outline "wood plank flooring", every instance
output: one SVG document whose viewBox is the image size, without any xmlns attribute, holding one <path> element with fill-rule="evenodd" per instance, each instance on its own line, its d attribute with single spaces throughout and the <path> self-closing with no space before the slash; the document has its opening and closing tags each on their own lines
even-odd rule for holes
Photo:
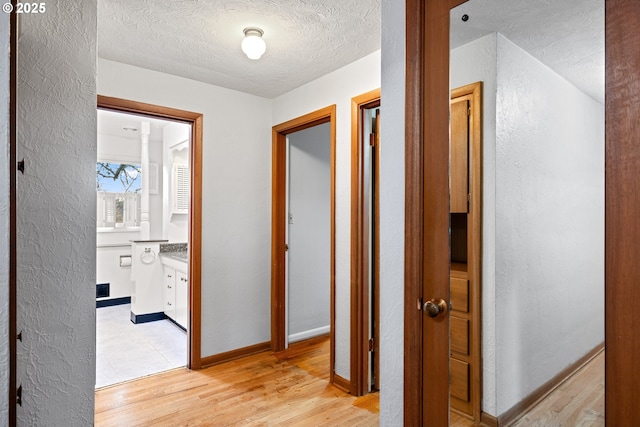
<svg viewBox="0 0 640 427">
<path fill-rule="evenodd" d="M 293 345 L 286 353 L 278 354 L 267 352 L 197 371 L 180 369 L 103 389 L 97 390 L 95 425 L 99 427 L 116 426 L 303 426 L 379 426 L 379 393 L 356 398 L 329 384 L 329 341 L 325 338 Z M 604 353 L 601 353 L 516 423 L 512 427 L 604 427 Z M 472 427 L 474 423 L 452 412 L 450 427 Z"/>
<path fill-rule="evenodd" d="M 303 425 L 324 426 L 377 426 L 379 422 L 379 396 L 377 392 L 357 399 L 329 384 L 329 338 L 324 338 L 293 345 L 286 353 L 276 355 L 267 352 L 197 371 L 180 369 L 96 391 L 96 404 L 95 425 L 104 427 L 111 426 L 258 426 L 299 426 Z"/>
</svg>

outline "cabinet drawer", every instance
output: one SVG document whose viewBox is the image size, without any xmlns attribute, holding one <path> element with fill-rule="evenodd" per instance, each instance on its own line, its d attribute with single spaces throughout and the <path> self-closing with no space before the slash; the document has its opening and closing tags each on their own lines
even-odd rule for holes
<svg viewBox="0 0 640 427">
<path fill-rule="evenodd" d="M 450 392 L 451 396 L 455 397 L 463 401 L 468 402 L 470 398 L 469 393 L 469 364 L 463 361 L 458 360 L 454 358 L 450 358 L 450 369 L 451 373 Z"/>
<path fill-rule="evenodd" d="M 459 311 L 467 313 L 469 310 L 469 280 L 455 277 L 450 277 L 450 295 L 452 307 L 453 311 Z"/>
<path fill-rule="evenodd" d="M 461 318 L 452 315 L 450 321 L 450 348 L 452 352 L 456 352 L 465 355 L 469 355 L 469 320 Z"/>
</svg>

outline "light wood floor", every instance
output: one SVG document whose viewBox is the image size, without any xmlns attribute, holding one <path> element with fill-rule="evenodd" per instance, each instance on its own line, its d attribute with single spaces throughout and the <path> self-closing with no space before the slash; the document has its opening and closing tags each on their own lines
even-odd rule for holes
<svg viewBox="0 0 640 427">
<path fill-rule="evenodd" d="M 242 425 L 261 426 L 377 426 L 379 422 L 379 397 L 377 392 L 357 399 L 329 384 L 329 339 L 310 341 L 292 346 L 286 354 L 277 356 L 269 352 L 259 354 L 198 371 L 180 369 L 96 391 L 96 403 L 95 426 L 238 426 Z"/>
<path fill-rule="evenodd" d="M 320 339 L 294 345 L 284 356 L 267 352 L 198 371 L 180 369 L 96 391 L 95 426 L 238 426 L 242 425 L 261 426 L 379 426 L 379 396 L 377 392 L 357 399 L 328 384 L 329 360 L 329 339 Z M 512 427 L 604 427 L 604 353 L 601 353 L 516 423 Z M 452 412 L 450 427 L 472 427 L 474 423 Z"/>
<path fill-rule="evenodd" d="M 602 352 L 555 390 L 541 402 L 510 427 L 604 427 L 604 352 Z M 468 427 L 475 426 L 472 422 L 459 415 L 452 413 L 450 427 Z"/>
</svg>

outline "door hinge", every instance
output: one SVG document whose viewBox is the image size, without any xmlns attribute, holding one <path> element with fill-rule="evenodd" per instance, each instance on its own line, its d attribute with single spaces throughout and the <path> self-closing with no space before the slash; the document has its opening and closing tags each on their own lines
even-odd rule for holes
<svg viewBox="0 0 640 427">
<path fill-rule="evenodd" d="M 22 406 L 22 385 L 21 385 L 17 388 L 16 393 L 16 403 L 21 406 Z"/>
<path fill-rule="evenodd" d="M 284 251 L 287 252 L 288 252 L 289 248 L 288 244 L 285 244 L 284 247 Z"/>
<path fill-rule="evenodd" d="M 17 162 L 17 170 L 24 174 L 25 166 L 25 160 L 23 159 Z"/>
<path fill-rule="evenodd" d="M 374 351 L 375 342 L 374 338 L 370 338 L 368 342 L 368 350 L 369 352 Z"/>
<path fill-rule="evenodd" d="M 21 331 L 17 334 L 16 338 L 18 338 L 16 339 L 22 342 L 22 331 Z"/>
<path fill-rule="evenodd" d="M 469 117 L 470 115 L 471 117 L 471 108 L 468 108 L 467 112 Z"/>
<path fill-rule="evenodd" d="M 371 133 L 369 143 L 371 147 L 375 147 L 376 145 L 376 135 L 375 133 Z"/>
</svg>

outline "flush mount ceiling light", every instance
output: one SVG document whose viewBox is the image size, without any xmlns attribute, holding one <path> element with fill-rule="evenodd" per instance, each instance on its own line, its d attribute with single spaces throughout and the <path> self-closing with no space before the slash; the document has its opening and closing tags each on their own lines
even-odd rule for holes
<svg viewBox="0 0 640 427">
<path fill-rule="evenodd" d="M 243 30 L 245 37 L 242 42 L 241 46 L 242 50 L 247 56 L 250 59 L 257 60 L 262 56 L 266 49 L 266 45 L 261 36 L 265 33 L 259 28 L 254 27 L 250 27 Z"/>
</svg>

